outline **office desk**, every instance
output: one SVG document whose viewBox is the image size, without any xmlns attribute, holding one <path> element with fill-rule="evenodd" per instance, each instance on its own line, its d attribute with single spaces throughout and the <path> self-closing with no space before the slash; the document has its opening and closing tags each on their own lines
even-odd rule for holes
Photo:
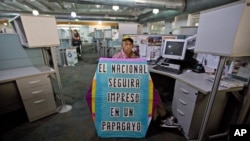
<svg viewBox="0 0 250 141">
<path fill-rule="evenodd" d="M 0 83 L 2 83 L 15 80 L 18 79 L 27 77 L 32 76 L 44 74 L 50 74 L 55 73 L 55 70 L 47 66 L 28 66 L 30 67 L 25 67 L 13 69 L 1 70 L 0 71 Z"/>
<path fill-rule="evenodd" d="M 161 71 L 153 69 L 152 70 L 153 65 L 148 65 L 149 69 L 150 72 L 163 75 L 169 77 L 173 78 L 177 80 L 179 80 L 196 89 L 204 94 L 209 94 L 211 91 L 212 87 L 212 83 L 207 80 L 207 79 L 211 77 L 208 74 L 204 73 L 197 73 L 190 71 L 191 72 L 184 71 L 180 74 L 178 75 L 171 73 Z M 234 91 L 238 91 L 243 89 L 242 85 L 237 87 L 226 88 L 224 87 L 219 87 L 219 91 L 229 92 Z"/>
<path fill-rule="evenodd" d="M 47 66 L 32 66 L 28 67 L 25 67 L 13 69 L 4 70 L 0 70 L 0 114 L 2 114 L 16 110 L 24 106 L 26 112 L 29 120 L 31 122 L 56 112 L 56 106 L 54 98 L 53 91 L 49 75 L 55 73 L 55 70 Z"/>
<path fill-rule="evenodd" d="M 208 96 L 211 91 L 213 83 L 207 80 L 209 77 L 209 75 L 204 73 L 187 72 L 185 71 L 181 74 L 178 75 L 152 69 L 153 66 L 149 65 L 149 69 L 150 73 L 154 73 L 166 76 L 166 77 L 170 77 L 175 79 L 174 94 L 172 104 L 172 110 L 173 114 L 178 120 L 178 122 L 182 128 L 182 132 L 187 139 L 197 139 L 203 118 L 204 113 L 207 103 L 209 97 Z M 225 109 L 227 102 L 228 96 L 227 92 L 239 91 L 243 89 L 243 86 L 239 86 L 228 88 L 222 87 L 220 86 L 215 99 L 211 113 L 211 116 L 209 120 L 207 129 L 206 130 L 206 134 L 210 135 L 216 133 L 216 131 L 220 125 L 223 113 Z"/>
</svg>

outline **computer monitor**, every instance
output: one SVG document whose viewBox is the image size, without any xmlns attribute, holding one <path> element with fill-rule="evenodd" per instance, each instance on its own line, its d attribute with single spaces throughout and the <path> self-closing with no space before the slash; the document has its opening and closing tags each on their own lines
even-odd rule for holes
<svg viewBox="0 0 250 141">
<path fill-rule="evenodd" d="M 169 40 L 165 40 L 163 48 L 162 57 L 167 59 L 180 60 L 184 60 L 186 51 L 187 44 L 186 40 L 182 39 L 167 39 Z"/>
<path fill-rule="evenodd" d="M 104 38 L 105 39 L 112 39 L 112 29 L 104 29 L 104 34 L 103 32 Z"/>
<path fill-rule="evenodd" d="M 95 30 L 94 32 L 94 36 L 96 39 L 100 39 L 103 38 L 103 34 L 102 30 Z"/>
</svg>

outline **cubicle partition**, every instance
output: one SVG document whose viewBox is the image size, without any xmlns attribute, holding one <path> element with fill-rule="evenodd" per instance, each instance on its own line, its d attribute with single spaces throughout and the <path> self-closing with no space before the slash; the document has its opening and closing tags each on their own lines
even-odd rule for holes
<svg viewBox="0 0 250 141">
<path fill-rule="evenodd" d="M 52 84 L 49 75 L 54 74 L 55 70 L 46 65 L 44 59 L 44 51 L 40 48 L 24 48 L 21 44 L 21 42 L 18 34 L 0 34 L 0 91 L 1 95 L 0 104 L 0 115 L 15 111 L 24 108 L 26 112 L 28 118 L 30 122 L 51 114 L 56 112 L 56 106 L 54 98 Z"/>
<path fill-rule="evenodd" d="M 12 33 L 14 34 L 0 34 L 0 70 L 3 70 L 17 68 L 25 66 L 40 65 L 44 65 L 43 57 L 41 48 L 33 48 L 31 49 L 25 48 L 19 43 L 21 42 L 18 34 Z"/>
<path fill-rule="evenodd" d="M 15 110 L 17 108 L 12 109 L 13 101 L 17 101 L 23 104 L 25 111 L 30 122 L 37 120 L 41 118 L 57 112 L 57 109 L 54 96 L 55 88 L 52 82 L 56 82 L 59 92 L 59 96 L 61 101 L 61 105 L 58 109 L 59 113 L 70 111 L 70 106 L 65 104 L 62 94 L 62 89 L 59 71 L 58 72 L 57 62 L 55 58 L 55 47 L 60 45 L 60 43 L 57 30 L 55 17 L 51 16 L 43 16 L 21 15 L 14 17 L 10 22 L 14 30 L 17 34 L 10 35 L 6 34 L 0 34 L 1 47 L 0 60 L 1 65 L 0 74 L 0 83 L 1 87 L 0 90 L 1 96 L 0 103 L 5 103 L 4 105 L 0 104 L 1 113 L 8 112 Z M 10 86 L 16 90 L 13 94 L 16 99 L 13 99 L 11 95 L 9 95 L 7 88 L 9 83 L 14 84 Z M 8 103 L 4 102 L 1 101 L 8 101 Z"/>
<path fill-rule="evenodd" d="M 19 38 L 19 34 L 0 34 L 0 72 L 6 70 L 13 69 L 35 65 L 36 66 L 40 65 L 44 65 L 42 53 L 42 50 L 39 48 L 30 49 L 24 48 L 22 47 L 21 42 Z M 13 111 L 19 109 L 23 107 L 21 98 L 16 85 L 14 81 L 10 81 L 2 83 L 1 82 L 3 76 L 4 78 L 4 74 L 0 73 L 0 91 L 1 95 L 0 102 L 0 114 L 2 114 Z"/>
</svg>

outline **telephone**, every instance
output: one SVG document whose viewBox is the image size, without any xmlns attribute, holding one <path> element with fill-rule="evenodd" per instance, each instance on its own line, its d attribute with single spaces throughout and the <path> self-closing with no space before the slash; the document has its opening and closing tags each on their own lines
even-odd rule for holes
<svg viewBox="0 0 250 141">
<path fill-rule="evenodd" d="M 159 56 L 155 62 L 155 64 L 160 65 L 165 62 L 165 58 L 164 58 L 160 56 L 160 58 Z"/>
<path fill-rule="evenodd" d="M 155 60 L 152 60 L 148 61 L 148 64 L 151 65 L 159 65 L 164 62 L 165 59 L 160 56 Z"/>
<path fill-rule="evenodd" d="M 204 73 L 205 71 L 205 70 L 202 64 L 197 64 L 194 69 L 191 70 L 197 73 Z"/>
</svg>

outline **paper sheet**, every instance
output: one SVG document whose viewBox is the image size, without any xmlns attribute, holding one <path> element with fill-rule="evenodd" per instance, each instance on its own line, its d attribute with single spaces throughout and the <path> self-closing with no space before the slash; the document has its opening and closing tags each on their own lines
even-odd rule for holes
<svg viewBox="0 0 250 141">
<path fill-rule="evenodd" d="M 140 57 L 146 57 L 147 53 L 147 45 L 145 44 L 140 44 L 139 47 L 139 53 Z"/>
<path fill-rule="evenodd" d="M 205 58 L 205 54 L 198 53 L 196 59 L 198 62 L 203 64 L 204 66 L 203 61 Z"/>
<path fill-rule="evenodd" d="M 141 35 L 140 38 L 139 47 L 139 51 L 140 57 L 143 57 L 141 58 L 147 57 L 147 42 L 148 44 L 147 39 L 148 36 L 146 35 Z"/>
<path fill-rule="evenodd" d="M 219 60 L 220 59 L 219 56 L 212 55 L 208 54 L 206 54 L 205 59 L 205 66 L 210 68 L 217 69 L 218 68 Z"/>
</svg>

